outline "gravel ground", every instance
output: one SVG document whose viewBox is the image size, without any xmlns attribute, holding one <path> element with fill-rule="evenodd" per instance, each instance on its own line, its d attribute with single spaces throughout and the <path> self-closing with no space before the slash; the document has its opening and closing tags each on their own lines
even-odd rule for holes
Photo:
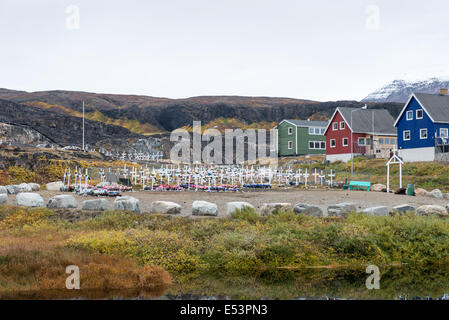
<svg viewBox="0 0 449 320">
<path fill-rule="evenodd" d="M 288 202 L 293 204 L 300 203 L 304 203 L 316 205 L 322 208 L 324 212 L 327 212 L 327 206 L 343 202 L 354 202 L 359 209 L 377 206 L 383 206 L 392 207 L 403 204 L 409 204 L 416 207 L 428 204 L 444 205 L 449 204 L 449 200 L 445 199 L 436 199 L 428 197 L 413 197 L 402 195 L 397 195 L 384 193 L 357 191 L 344 191 L 340 190 L 324 191 L 311 191 L 293 190 L 246 192 L 239 192 L 235 193 L 229 192 L 195 192 L 191 191 L 175 192 L 170 191 L 166 192 L 150 192 L 152 191 L 123 193 L 122 195 L 128 195 L 139 199 L 142 212 L 149 212 L 151 202 L 159 200 L 177 202 L 183 207 L 182 211 L 182 215 L 190 215 L 193 201 L 198 200 L 202 200 L 217 203 L 219 210 L 219 216 L 224 216 L 226 213 L 226 203 L 233 201 L 244 201 L 250 203 L 259 209 L 263 203 L 274 202 Z M 39 192 L 46 202 L 53 196 L 62 192 L 41 191 Z M 80 207 L 82 201 L 96 198 L 89 196 L 80 196 L 73 194 L 77 199 Z M 10 195 L 8 200 L 10 204 L 15 204 L 15 195 Z M 113 198 L 109 198 L 112 209 Z"/>
</svg>

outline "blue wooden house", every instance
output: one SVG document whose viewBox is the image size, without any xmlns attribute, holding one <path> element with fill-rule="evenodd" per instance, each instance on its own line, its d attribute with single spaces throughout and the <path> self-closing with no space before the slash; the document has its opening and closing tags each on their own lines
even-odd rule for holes
<svg viewBox="0 0 449 320">
<path fill-rule="evenodd" d="M 449 97 L 447 89 L 442 89 L 440 94 L 434 94 L 414 93 L 410 98 L 403 108 L 395 123 L 395 127 L 397 127 L 399 156 L 406 162 L 429 161 L 449 161 Z"/>
</svg>

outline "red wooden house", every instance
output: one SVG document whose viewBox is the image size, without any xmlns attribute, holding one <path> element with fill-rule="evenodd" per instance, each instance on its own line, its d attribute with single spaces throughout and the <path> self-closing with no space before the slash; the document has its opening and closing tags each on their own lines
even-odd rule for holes
<svg viewBox="0 0 449 320">
<path fill-rule="evenodd" d="M 351 152 L 354 156 L 361 155 L 369 155 L 375 157 L 389 157 L 390 152 L 396 144 L 396 129 L 394 126 L 394 120 L 387 110 L 362 109 L 339 107 L 335 111 L 325 131 L 326 143 L 326 159 L 332 162 L 337 161 L 341 161 L 348 162 L 351 158 Z"/>
</svg>

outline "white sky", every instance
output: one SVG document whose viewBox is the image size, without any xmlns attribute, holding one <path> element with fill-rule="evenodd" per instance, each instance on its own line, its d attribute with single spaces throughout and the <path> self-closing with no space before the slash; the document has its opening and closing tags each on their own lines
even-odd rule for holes
<svg viewBox="0 0 449 320">
<path fill-rule="evenodd" d="M 449 0 L 306 0 L 159 0 L 124 0 L 120 1 L 76 0 L 0 0 L 0 87 L 20 90 L 33 91 L 58 89 L 110 93 L 140 94 L 153 96 L 179 98 L 203 95 L 235 95 L 288 97 L 318 100 L 359 100 L 391 80 L 407 77 L 429 77 L 449 74 Z M 65 11 L 70 4 L 79 7 L 80 29 L 68 29 L 66 21 L 70 15 Z M 374 10 L 367 9 L 371 4 L 379 8 L 379 23 L 376 29 Z"/>
</svg>

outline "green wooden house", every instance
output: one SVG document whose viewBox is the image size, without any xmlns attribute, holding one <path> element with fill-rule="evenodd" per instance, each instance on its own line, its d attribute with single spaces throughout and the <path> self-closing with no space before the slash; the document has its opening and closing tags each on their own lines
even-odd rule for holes
<svg viewBox="0 0 449 320">
<path fill-rule="evenodd" d="M 278 156 L 294 156 L 301 155 L 326 154 L 326 140 L 324 134 L 328 122 L 324 121 L 296 120 L 282 120 L 274 129 Z"/>
</svg>

